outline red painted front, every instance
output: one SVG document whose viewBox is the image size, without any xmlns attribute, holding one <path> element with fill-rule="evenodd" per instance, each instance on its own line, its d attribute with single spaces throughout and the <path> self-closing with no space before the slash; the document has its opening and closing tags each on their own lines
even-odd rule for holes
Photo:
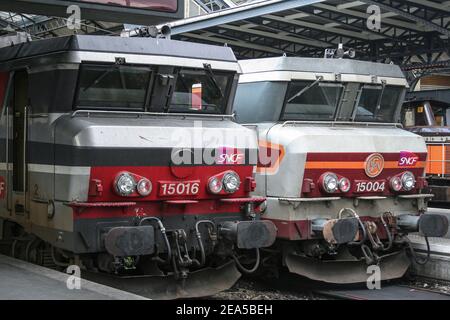
<svg viewBox="0 0 450 320">
<path fill-rule="evenodd" d="M 102 203 L 133 202 L 137 204 L 120 207 L 111 206 L 81 207 L 73 206 L 74 214 L 74 219 L 107 218 L 126 216 L 158 216 L 214 214 L 227 213 L 231 214 L 241 212 L 242 203 L 224 203 L 221 199 L 245 198 L 249 196 L 252 187 L 253 175 L 253 165 L 227 165 L 217 166 L 193 166 L 172 168 L 168 167 L 95 167 L 91 167 L 88 203 Z M 136 196 L 130 197 L 118 195 L 115 191 L 114 182 L 117 175 L 122 172 L 128 172 L 149 179 L 152 184 L 152 192 L 147 196 Z M 223 194 L 215 195 L 208 192 L 207 185 L 210 177 L 231 169 L 238 174 L 241 181 L 241 185 L 238 191 L 232 194 Z M 199 190 L 197 195 L 184 195 L 160 196 L 160 183 L 169 181 L 177 182 L 194 181 L 199 181 Z"/>
<path fill-rule="evenodd" d="M 385 166 L 380 174 L 373 178 L 368 177 L 365 172 L 364 165 L 365 160 L 373 153 L 307 153 L 304 175 L 304 181 L 302 182 L 302 197 L 320 197 L 333 196 L 346 197 L 369 196 L 388 196 L 393 194 L 389 187 L 389 180 L 394 176 L 403 172 L 408 171 L 412 172 L 418 181 L 415 188 L 411 191 L 406 193 L 416 193 L 421 186 L 422 181 L 421 178 L 424 172 L 427 153 L 415 153 L 418 159 L 413 165 L 403 165 L 400 163 L 401 157 L 401 152 L 396 153 L 380 153 L 384 159 Z M 331 194 L 322 191 L 319 186 L 320 177 L 327 172 L 331 172 L 349 179 L 352 184 L 350 191 L 345 193 L 338 192 Z M 386 186 L 384 192 L 372 192 L 356 193 L 354 186 L 357 181 L 386 181 Z M 309 179 L 314 185 L 310 193 L 305 186 L 305 179 Z"/>
<path fill-rule="evenodd" d="M 87 201 L 92 202 L 92 201 L 101 202 L 126 201 L 153 201 L 173 199 L 191 199 L 195 200 L 206 199 L 216 199 L 226 197 L 235 197 L 235 198 L 248 196 L 249 190 L 245 191 L 245 179 L 253 177 L 253 166 L 247 166 L 225 165 L 221 166 L 195 166 L 183 167 L 188 174 L 180 175 L 181 168 L 177 167 L 177 176 L 173 175 L 173 170 L 169 166 L 147 167 L 91 167 L 90 180 L 100 180 L 103 187 L 103 191 L 101 196 L 90 196 Z M 114 180 L 119 173 L 125 171 L 147 178 L 152 182 L 152 191 L 148 196 L 142 197 L 126 197 L 117 195 L 114 190 Z M 229 170 L 233 170 L 238 174 L 241 180 L 241 186 L 238 191 L 232 194 L 222 195 L 213 195 L 207 191 L 207 186 L 209 178 L 217 174 Z M 194 180 L 200 180 L 200 185 L 198 195 L 186 196 L 178 196 L 160 197 L 158 194 L 160 182 L 174 181 L 175 182 L 191 181 Z"/>
<path fill-rule="evenodd" d="M 108 218 L 131 217 L 156 216 L 157 217 L 168 217 L 180 215 L 200 215 L 219 214 L 223 213 L 230 214 L 237 214 L 241 212 L 241 204 L 229 203 L 224 203 L 219 200 L 202 200 L 195 203 L 178 204 L 176 203 L 168 203 L 163 201 L 141 202 L 131 206 L 118 207 L 114 206 L 90 207 L 73 207 L 74 219 L 93 219 Z"/>
</svg>

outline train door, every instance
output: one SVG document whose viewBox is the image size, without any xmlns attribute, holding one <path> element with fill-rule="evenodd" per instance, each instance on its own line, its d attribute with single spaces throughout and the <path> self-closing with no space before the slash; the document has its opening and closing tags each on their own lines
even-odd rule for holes
<svg viewBox="0 0 450 320">
<path fill-rule="evenodd" d="M 7 203 L 8 199 L 7 195 L 8 177 L 7 155 L 8 153 L 7 147 L 8 133 L 8 96 L 9 76 L 9 72 L 0 72 L 0 144 L 1 148 L 0 153 L 0 216 L 2 215 L 7 216 Z"/>
<path fill-rule="evenodd" d="M 16 219 L 26 218 L 27 177 L 26 149 L 27 141 L 27 129 L 28 93 L 28 75 L 26 70 L 19 70 L 14 72 L 12 91 L 12 139 L 10 139 L 12 153 L 9 160 L 12 164 L 12 188 L 11 199 L 13 214 Z"/>
</svg>

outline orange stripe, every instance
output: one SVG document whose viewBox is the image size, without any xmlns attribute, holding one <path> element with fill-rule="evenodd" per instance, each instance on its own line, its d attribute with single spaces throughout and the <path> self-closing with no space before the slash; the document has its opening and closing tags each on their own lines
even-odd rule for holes
<svg viewBox="0 0 450 320">
<path fill-rule="evenodd" d="M 322 161 L 313 161 L 315 162 L 308 161 L 305 166 L 306 169 L 365 169 L 365 162 L 358 161 L 356 162 L 350 162 Z M 425 168 L 425 162 L 421 161 L 417 162 L 415 166 L 399 166 L 397 161 L 387 161 L 383 164 L 385 169 L 404 168 Z"/>
</svg>

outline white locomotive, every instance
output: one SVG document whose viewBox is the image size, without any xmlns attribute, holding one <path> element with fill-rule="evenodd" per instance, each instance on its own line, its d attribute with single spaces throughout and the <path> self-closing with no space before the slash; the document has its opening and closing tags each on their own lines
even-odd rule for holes
<svg viewBox="0 0 450 320">
<path fill-rule="evenodd" d="M 271 222 L 258 220 L 257 208 L 265 198 L 249 196 L 256 186 L 253 178 L 257 145 L 255 133 L 231 121 L 231 108 L 240 69 L 231 49 L 162 39 L 91 36 L 70 36 L 22 43 L 0 49 L 0 237 L 8 252 L 16 257 L 51 266 L 67 266 L 75 263 L 87 270 L 141 275 L 155 283 L 161 280 L 160 293 L 165 297 L 188 297 L 211 294 L 229 287 L 242 275 L 237 268 L 248 273 L 256 268 L 241 265 L 242 256 L 256 257 L 255 266 L 260 262 L 258 249 L 274 243 L 276 230 Z"/>
<path fill-rule="evenodd" d="M 263 217 L 277 225 L 278 232 L 274 258 L 279 259 L 292 272 L 314 279 L 334 283 L 353 283 L 367 281 L 367 265 L 380 265 L 382 279 L 400 278 L 411 264 L 404 249 L 408 247 L 407 232 L 421 231 L 425 236 L 443 236 L 448 228 L 448 220 L 440 215 L 425 214 L 427 201 L 433 196 L 422 192 L 425 185 L 424 172 L 427 150 L 422 138 L 404 130 L 398 122 L 407 83 L 399 66 L 343 59 L 329 59 L 279 57 L 239 61 L 244 73 L 240 78 L 234 106 L 236 120 L 255 130 L 258 136 L 260 153 L 257 171 L 257 195 L 268 197 Z M 417 257 L 418 263 L 425 262 Z"/>
</svg>

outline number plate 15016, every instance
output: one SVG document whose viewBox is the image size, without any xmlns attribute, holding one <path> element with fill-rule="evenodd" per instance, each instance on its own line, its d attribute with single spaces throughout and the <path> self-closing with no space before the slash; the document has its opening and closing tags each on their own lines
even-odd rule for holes
<svg viewBox="0 0 450 320">
<path fill-rule="evenodd" d="M 359 180 L 355 181 L 354 191 L 352 192 L 359 193 L 382 192 L 385 190 L 386 186 L 386 181 L 382 180 L 378 181 L 364 181 Z"/>
<path fill-rule="evenodd" d="M 180 182 L 166 181 L 159 181 L 159 196 L 178 196 L 183 195 L 188 196 L 197 195 L 199 192 L 200 180 L 196 180 L 192 181 L 184 181 Z"/>
</svg>

